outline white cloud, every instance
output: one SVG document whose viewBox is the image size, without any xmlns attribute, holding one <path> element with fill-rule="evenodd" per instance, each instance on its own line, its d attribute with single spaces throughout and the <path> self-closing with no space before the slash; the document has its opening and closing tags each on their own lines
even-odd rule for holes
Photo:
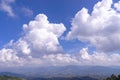
<svg viewBox="0 0 120 80">
<path fill-rule="evenodd" d="M 11 40 L 4 48 L 0 50 L 0 66 L 5 66 L 6 64 L 6 67 L 11 66 L 30 66 L 32 65 L 33 67 L 38 66 L 58 66 L 75 65 L 79 65 L 84 66 L 82 65 L 97 66 L 120 66 L 120 54 L 116 53 L 114 53 L 111 51 L 116 51 L 120 49 L 120 43 L 118 42 L 120 39 L 119 35 L 120 33 L 120 15 L 116 10 L 111 7 L 112 3 L 112 0 L 104 0 L 101 2 L 99 2 L 95 5 L 93 10 L 91 14 L 89 14 L 87 9 L 85 8 L 84 8 L 78 12 L 75 16 L 75 18 L 73 18 L 71 31 L 68 33 L 67 37 L 68 41 L 70 39 L 77 39 L 84 42 L 89 42 L 93 45 L 99 50 L 92 53 L 89 53 L 88 48 L 84 48 L 80 50 L 80 52 L 71 54 L 69 53 L 63 53 L 62 51 L 62 47 L 59 42 L 59 40 L 62 35 L 66 29 L 64 25 L 62 23 L 58 24 L 49 22 L 46 15 L 42 14 L 37 15 L 34 20 L 30 21 L 29 24 L 24 24 L 23 27 L 23 36 L 21 37 L 16 41 Z M 111 54 L 107 54 L 107 50 L 108 51 L 112 53 Z"/>
<path fill-rule="evenodd" d="M 24 41 L 28 44 L 30 49 L 31 49 L 31 55 L 34 56 L 38 57 L 44 54 L 51 53 L 61 52 L 62 48 L 59 43 L 58 39 L 63 33 L 66 29 L 62 23 L 59 24 L 49 23 L 48 19 L 47 21 L 47 16 L 43 14 L 38 14 L 40 15 L 37 15 L 34 21 L 30 21 L 28 25 L 24 24 L 23 28 L 25 33 L 25 36 L 21 39 Z"/>
<path fill-rule="evenodd" d="M 71 32 L 70 30 L 67 36 L 67 39 L 77 39 L 83 42 L 88 42 L 97 48 L 98 51 L 110 52 L 120 50 L 120 41 L 119 43 L 120 38 L 119 33 L 120 35 L 120 13 L 118 12 L 113 8 L 112 7 L 112 0 L 101 0 L 103 1 L 99 2 L 96 4 L 95 5 L 92 12 L 91 13 L 91 14 L 88 13 L 88 9 L 84 8 L 78 12 L 75 16 L 75 19 L 74 17 L 72 23 Z M 118 4 L 117 2 L 116 4 Z"/>
<path fill-rule="evenodd" d="M 18 13 L 23 13 L 21 14 L 28 17 L 33 15 L 33 11 L 31 9 L 24 7 L 20 8 L 22 7 L 18 8 L 18 6 L 17 6 L 12 7 L 14 6 L 11 4 L 15 4 L 15 0 L 1 0 L 0 3 L 0 10 L 6 12 L 8 16 L 13 17 L 17 16 L 19 14 L 20 15 L 22 15 Z M 18 9 L 20 10 L 16 12 L 13 10 L 16 9 L 14 7 L 16 7 L 17 10 Z"/>
<path fill-rule="evenodd" d="M 11 49 L 7 49 L 3 48 L 0 52 L 0 61 L 4 62 L 13 60 L 13 61 L 19 58 L 17 56 L 16 57 L 14 51 Z"/>
<path fill-rule="evenodd" d="M 11 4 L 15 2 L 15 0 L 1 0 L 0 7 L 0 9 L 7 13 L 8 16 L 14 17 L 15 15 L 11 6 Z"/>
<path fill-rule="evenodd" d="M 4 49 L 0 51 L 0 62 L 1 62 L 0 66 L 6 66 L 4 67 L 13 66 L 22 66 L 26 65 L 24 66 L 28 67 L 32 66 L 30 67 L 43 66 L 62 66 L 73 65 L 88 66 L 120 66 L 119 62 L 120 60 L 120 54 L 115 53 L 110 55 L 106 54 L 107 53 L 102 53 L 94 52 L 93 54 L 89 54 L 88 51 L 88 49 L 87 48 L 83 48 L 79 53 L 73 54 L 66 53 L 66 54 L 61 53 L 53 54 L 45 54 L 42 56 L 40 57 L 42 58 L 37 58 L 30 56 L 26 57 L 28 58 L 24 57 L 19 57 L 15 55 L 17 54 L 14 54 L 12 50 L 8 49 Z"/>
<path fill-rule="evenodd" d="M 41 57 L 41 65 L 44 66 L 42 65 L 46 66 L 45 65 L 49 66 L 53 65 L 51 66 L 60 66 L 73 65 L 88 66 L 120 66 L 119 62 L 120 60 L 120 54 L 115 53 L 113 54 L 109 54 L 111 55 L 104 53 L 93 52 L 93 54 L 88 53 L 88 48 L 82 48 L 84 49 L 80 50 L 80 52 L 75 54 L 68 54 L 70 53 L 62 54 L 63 53 L 56 54 L 44 55 L 42 59 Z M 50 63 L 52 64 L 49 64 Z"/>
<path fill-rule="evenodd" d="M 37 59 L 38 60 L 37 63 L 39 64 L 40 58 L 41 58 L 45 55 L 54 54 L 58 54 L 56 53 L 62 52 L 62 48 L 58 40 L 62 34 L 63 34 L 66 29 L 64 25 L 62 23 L 58 24 L 54 23 L 50 23 L 47 19 L 47 16 L 43 14 L 40 14 L 35 17 L 35 20 L 30 21 L 28 25 L 26 24 L 23 25 L 24 35 L 21 37 L 16 41 L 14 42 L 12 39 L 6 46 L 5 44 L 5 49 L 0 50 L 1 51 L 0 53 L 2 57 L 1 58 L 3 61 L 8 62 L 6 61 L 13 62 L 14 60 L 14 56 L 15 58 L 16 59 L 17 56 L 18 60 L 16 60 L 21 65 L 25 64 L 26 63 L 27 63 L 32 64 L 30 63 L 29 63 L 29 59 L 30 59 L 34 60 L 31 62 L 36 62 Z"/>
<path fill-rule="evenodd" d="M 84 66 L 85 65 L 95 65 L 102 66 L 100 65 L 105 66 L 115 66 L 113 65 L 117 66 L 120 66 L 119 61 L 120 61 L 119 57 L 120 59 L 120 54 L 115 53 L 111 54 L 107 54 L 103 52 L 99 53 L 101 52 L 93 52 L 93 54 L 88 53 L 88 48 L 83 48 L 80 52 L 81 58 L 84 60 L 80 60 L 84 62 L 82 62 Z"/>
<path fill-rule="evenodd" d="M 16 57 L 16 52 L 12 49 L 8 49 L 4 48 L 0 50 L 0 66 L 3 67 L 17 66 L 19 63 L 19 66 L 22 64 L 20 59 L 17 55 Z"/>
</svg>

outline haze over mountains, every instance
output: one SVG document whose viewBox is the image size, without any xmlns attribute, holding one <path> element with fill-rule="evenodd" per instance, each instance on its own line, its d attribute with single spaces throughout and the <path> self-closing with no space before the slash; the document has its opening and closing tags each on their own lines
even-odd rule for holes
<svg viewBox="0 0 120 80">
<path fill-rule="evenodd" d="M 120 68 L 118 67 L 110 67 L 94 66 L 74 66 L 70 65 L 72 66 L 54 66 L 44 67 L 30 68 L 31 67 L 27 68 L 15 68 L 13 69 L 9 68 L 0 70 L 1 71 L 1 75 L 4 75 L 2 74 L 7 75 L 21 77 L 38 78 L 36 77 L 41 78 L 48 78 L 59 77 L 63 78 L 74 77 L 82 77 L 87 76 L 95 78 L 104 78 L 110 76 L 112 74 L 120 74 Z"/>
</svg>

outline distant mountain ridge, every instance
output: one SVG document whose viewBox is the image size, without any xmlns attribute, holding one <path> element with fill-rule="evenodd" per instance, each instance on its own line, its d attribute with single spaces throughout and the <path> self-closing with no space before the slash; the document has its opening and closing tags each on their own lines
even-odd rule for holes
<svg viewBox="0 0 120 80">
<path fill-rule="evenodd" d="M 46 76 L 49 77 L 65 77 L 74 76 L 72 77 L 81 76 L 86 76 L 87 74 L 87 76 L 102 75 L 108 76 L 114 73 L 115 74 L 120 74 L 120 68 L 115 68 L 107 67 L 95 66 L 91 67 L 93 66 L 63 66 L 61 67 L 52 66 L 48 67 L 43 67 L 32 69 L 30 71 L 30 69 L 24 73 L 22 74 L 26 74 L 27 73 L 29 77 L 29 75 L 33 76 L 33 75 L 37 77 L 37 76 L 46 77 Z"/>
<path fill-rule="evenodd" d="M 4 76 L 0 76 L 0 80 L 25 80 L 27 79 L 21 78 L 14 76 L 2 75 Z"/>
<path fill-rule="evenodd" d="M 4 70 L 3 69 L 1 73 L 0 72 L 0 76 L 2 74 L 4 74 L 14 75 L 18 77 L 35 78 L 56 78 L 54 77 L 58 78 L 62 78 L 77 77 L 75 78 L 87 76 L 93 78 L 98 79 L 102 78 L 102 79 L 111 75 L 112 74 L 120 74 L 120 68 L 118 67 L 110 67 L 94 66 L 50 66 L 48 67 L 44 67 L 28 68 L 16 68 L 12 69 L 12 68 L 5 70 L 5 72 L 3 72 Z"/>
<path fill-rule="evenodd" d="M 32 78 L 28 80 L 99 80 L 94 78 L 93 78 L 86 76 L 84 77 L 74 77 L 62 78 L 64 77 L 60 78 L 62 77 L 50 78 Z"/>
<path fill-rule="evenodd" d="M 97 78 L 93 78 L 88 76 L 80 77 L 49 77 L 51 78 L 45 77 L 47 78 L 43 77 L 27 77 L 23 75 L 14 73 L 6 72 L 1 72 L 0 75 L 0 80 L 4 79 L 7 80 L 99 80 Z"/>
<path fill-rule="evenodd" d="M 2 72 L 1 71 L 0 76 L 4 76 L 5 75 L 10 76 L 21 77 L 25 77 L 25 75 L 16 73 L 8 72 Z"/>
</svg>

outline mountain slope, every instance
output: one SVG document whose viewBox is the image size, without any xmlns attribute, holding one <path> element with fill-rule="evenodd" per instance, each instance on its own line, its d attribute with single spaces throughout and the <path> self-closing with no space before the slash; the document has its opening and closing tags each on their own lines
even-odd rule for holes
<svg viewBox="0 0 120 80">
<path fill-rule="evenodd" d="M 11 76 L 23 77 L 28 78 L 37 78 L 35 77 L 42 78 L 47 78 L 60 77 L 58 78 L 62 77 L 60 78 L 76 77 L 91 76 L 89 77 L 100 79 L 98 78 L 102 78 L 102 79 L 111 75 L 112 74 L 120 74 L 120 68 L 118 67 L 110 67 L 94 66 L 74 66 L 70 65 L 72 66 L 55 66 L 43 67 L 29 68 L 25 68 L 19 67 L 21 68 L 16 68 L 12 69 L 12 68 L 5 70 L 5 73 L 3 74 L 7 74 Z M 10 72 L 11 73 L 6 73 L 6 71 Z M 2 70 L 0 70 L 0 71 L 4 71 Z"/>
<path fill-rule="evenodd" d="M 3 75 L 5 76 L 0 76 L 0 80 L 24 80 L 26 79 L 16 77 L 10 76 L 9 76 Z"/>
</svg>

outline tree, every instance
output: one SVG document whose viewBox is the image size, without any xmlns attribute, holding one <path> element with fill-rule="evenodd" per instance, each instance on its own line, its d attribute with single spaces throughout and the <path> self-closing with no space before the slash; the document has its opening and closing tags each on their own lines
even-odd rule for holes
<svg viewBox="0 0 120 80">
<path fill-rule="evenodd" d="M 105 79 L 106 80 L 120 80 L 120 75 L 117 76 L 113 74 L 111 76 Z"/>
</svg>

